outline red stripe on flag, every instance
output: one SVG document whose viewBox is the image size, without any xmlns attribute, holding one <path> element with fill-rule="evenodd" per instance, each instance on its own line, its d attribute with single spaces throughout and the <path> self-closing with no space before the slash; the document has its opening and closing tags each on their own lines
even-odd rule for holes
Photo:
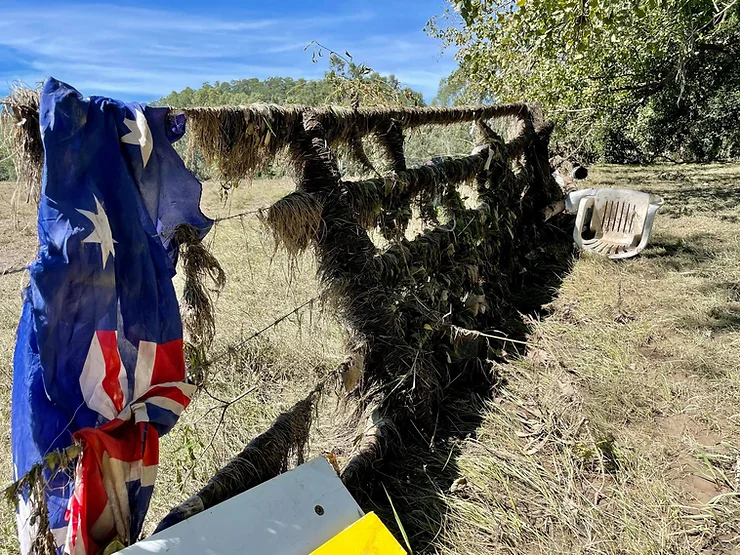
<svg viewBox="0 0 740 555">
<path fill-rule="evenodd" d="M 145 401 L 153 397 L 159 397 L 157 396 L 167 397 L 183 406 L 183 409 L 187 407 L 190 401 L 190 397 L 184 393 L 179 388 L 172 386 L 153 386 L 147 393 L 140 398 L 140 401 Z"/>
<path fill-rule="evenodd" d="M 121 361 L 117 341 L 117 335 L 115 331 L 107 331 L 100 330 L 96 331 L 105 363 L 105 376 L 102 380 L 101 385 L 112 401 L 117 412 L 119 412 L 123 409 L 124 401 L 124 394 L 121 388 L 119 380 L 119 374 L 121 370 Z"/>
<path fill-rule="evenodd" d="M 83 452 L 78 462 L 75 480 L 75 495 L 70 504 L 67 519 L 72 521 L 72 531 L 79 529 L 86 553 L 98 553 L 117 535 L 121 535 L 124 530 L 117 530 L 114 518 L 103 519 L 107 506 L 111 505 L 112 514 L 127 515 L 143 507 L 130 507 L 126 487 L 128 483 L 141 480 L 143 469 L 138 463 L 146 467 L 157 467 L 159 456 L 159 439 L 155 428 L 146 424 L 132 425 L 129 420 L 116 428 L 110 426 L 117 421 L 112 421 L 98 428 L 85 428 L 75 432 L 74 437 L 82 442 Z M 113 498 L 109 497 L 106 480 L 111 491 L 116 494 Z M 112 458 L 131 465 L 121 466 Z M 109 464 L 103 464 L 107 454 Z M 127 543 L 129 538 L 123 538 Z M 77 537 L 75 533 L 73 543 Z"/>
<path fill-rule="evenodd" d="M 183 350 L 183 339 L 179 339 L 157 345 L 154 366 L 152 374 L 151 385 L 155 385 L 160 383 L 184 381 L 185 375 L 185 368 Z"/>
<path fill-rule="evenodd" d="M 153 426 L 146 426 L 146 445 L 142 457 L 142 464 L 145 466 L 157 466 L 159 462 L 159 437 L 156 430 Z"/>
</svg>

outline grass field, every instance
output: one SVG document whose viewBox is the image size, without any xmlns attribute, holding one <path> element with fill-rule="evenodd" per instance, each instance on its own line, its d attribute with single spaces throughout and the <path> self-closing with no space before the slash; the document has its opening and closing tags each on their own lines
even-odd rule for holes
<svg viewBox="0 0 740 555">
<path fill-rule="evenodd" d="M 657 219 L 652 245 L 639 258 L 618 263 L 582 256 L 565 277 L 557 297 L 531 325 L 526 355 L 498 366 L 499 378 L 495 395 L 477 394 L 457 406 L 459 433 L 439 438 L 431 453 L 410 454 L 407 464 L 414 474 L 383 477 L 415 553 L 731 553 L 740 551 L 740 194 L 740 166 L 716 166 L 594 167 L 586 186 L 624 186 L 663 194 L 667 202 Z M 313 303 L 234 351 L 211 369 L 206 388 L 198 394 L 174 431 L 163 440 L 160 473 L 145 531 L 149 532 L 168 509 L 194 492 L 226 461 L 343 358 L 343 332 L 330 313 Z M 312 258 L 304 257 L 293 271 L 253 216 L 220 222 L 208 239 L 229 280 L 217 301 L 217 336 L 213 354 L 221 353 L 318 294 Z M 0 276 L 0 452 L 0 482 L 10 482 L 9 425 L 12 352 L 25 275 Z M 28 262 L 34 255 L 36 236 L 33 208 L 24 205 L 14 219 L 10 204 L 13 184 L 0 183 L 0 270 Z M 266 205 L 293 188 L 289 180 L 259 180 L 223 195 L 216 184 L 205 184 L 204 212 L 216 218 Z M 0 553 L 17 550 L 12 509 L 0 509 Z M 314 454 L 333 447 L 334 423 L 330 416 L 319 418 L 311 448 Z M 388 505 L 374 497 L 373 506 L 395 528 Z"/>
</svg>

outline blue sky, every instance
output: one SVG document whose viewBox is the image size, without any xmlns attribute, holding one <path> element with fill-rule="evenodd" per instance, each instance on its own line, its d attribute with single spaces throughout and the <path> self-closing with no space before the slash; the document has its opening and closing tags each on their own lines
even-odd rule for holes
<svg viewBox="0 0 740 555">
<path fill-rule="evenodd" d="M 50 75 L 69 83 L 86 95 L 104 95 L 129 100 L 149 101 L 189 86 L 197 89 L 202 83 L 252 77 L 283 76 L 313 78 L 321 76 L 326 68 L 324 59 L 313 65 L 310 52 L 303 49 L 313 39 L 339 52 L 349 51 L 357 62 L 363 62 L 383 74 L 394 74 L 404 83 L 420 91 L 431 101 L 441 78 L 449 74 L 455 65 L 452 52 L 442 53 L 440 43 L 425 34 L 423 28 L 428 19 L 444 10 L 444 0 L 344 0 L 270 0 L 240 2 L 236 0 L 195 0 L 104 3 L 55 1 L 0 0 L 0 97 L 5 94 L 12 83 L 19 81 L 32 85 Z"/>
</svg>

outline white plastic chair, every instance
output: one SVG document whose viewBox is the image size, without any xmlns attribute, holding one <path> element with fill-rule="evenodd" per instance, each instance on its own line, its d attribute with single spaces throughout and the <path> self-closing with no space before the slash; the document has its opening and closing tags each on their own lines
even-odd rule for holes
<svg viewBox="0 0 740 555">
<path fill-rule="evenodd" d="M 572 192 L 566 198 L 566 212 L 577 214 L 573 240 L 583 249 L 613 259 L 621 259 L 635 256 L 648 244 L 655 216 L 664 202 L 660 196 L 632 190 L 606 188 L 604 189 L 589 189 Z"/>
</svg>

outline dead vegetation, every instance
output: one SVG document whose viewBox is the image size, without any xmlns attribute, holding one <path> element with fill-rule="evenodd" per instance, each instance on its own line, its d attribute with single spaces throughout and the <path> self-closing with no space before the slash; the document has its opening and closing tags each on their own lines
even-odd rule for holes
<svg viewBox="0 0 740 555">
<path fill-rule="evenodd" d="M 732 240 L 740 214 L 731 201 L 736 168 L 686 168 L 686 180 L 658 178 L 658 171 L 608 168 L 592 176 L 591 185 L 608 180 L 686 199 L 680 214 L 669 210 L 659 217 L 654 244 L 639 260 L 618 264 L 587 258 L 578 261 L 556 300 L 542 311 L 534 310 L 555 293 L 547 287 L 515 299 L 517 307 L 531 316 L 532 334 L 506 327 L 505 332 L 528 343 L 527 351 L 513 342 L 495 342 L 488 371 L 492 387 L 481 385 L 461 396 L 446 388 L 444 415 L 424 436 L 426 448 L 410 445 L 390 473 L 381 472 L 379 483 L 386 487 L 416 552 L 479 553 L 504 552 L 729 552 L 738 541 L 737 465 L 739 417 L 737 286 L 739 274 L 737 245 Z M 313 310 L 305 312 L 209 368 L 209 383 L 187 411 L 177 429 L 162 442 L 162 469 L 147 531 L 172 507 L 174 495 L 182 499 L 194 492 L 271 421 L 281 408 L 294 404 L 343 360 L 342 333 Z M 222 350 L 296 303 L 317 294 L 310 257 L 298 258 L 298 275 L 288 272 L 288 255 L 276 251 L 255 222 L 239 218 L 218 225 L 209 241 L 229 277 L 229 286 L 214 299 L 219 323 L 213 349 Z M 225 207 L 212 188 L 204 201 L 207 209 L 235 211 L 264 205 L 288 191 L 290 184 L 257 182 L 249 188 L 232 191 Z M 10 384 L 13 335 L 18 316 L 20 279 L 6 278 L 0 285 L 9 300 L 0 307 L 3 362 L 0 377 Z M 350 456 L 334 417 L 324 417 L 314 429 L 311 453 L 334 449 L 338 458 Z M 385 510 L 387 524 L 394 523 L 384 490 L 364 487 L 363 504 Z M 3 251 L 1 267 L 33 257 L 33 241 Z M 11 552 L 14 540 L 13 516 L 2 514 L 3 539 Z M 690 196 L 705 183 L 716 190 L 715 200 Z M 221 413 L 223 401 L 253 391 Z M 0 403 L 0 416 L 7 423 L 8 401 Z"/>
<path fill-rule="evenodd" d="M 40 92 L 33 90 L 17 87 L 11 91 L 9 96 L 2 99 L 0 107 L 0 116 L 4 125 L 0 127 L 7 135 L 16 168 L 16 173 L 25 185 L 25 190 L 19 187 L 17 194 L 25 198 L 21 200 L 38 202 L 44 154 L 39 125 L 39 112 Z"/>
<path fill-rule="evenodd" d="M 553 257 L 543 247 L 549 244 L 562 258 L 571 244 L 564 233 L 555 240 L 541 239 L 545 208 L 562 194 L 551 176 L 547 148 L 551 129 L 524 104 L 498 107 L 451 110 L 339 109 L 298 110 L 270 107 L 268 113 L 296 119 L 279 141 L 284 143 L 297 172 L 297 191 L 277 202 L 264 219 L 292 259 L 310 244 L 316 257 L 323 298 L 330 302 L 348 333 L 349 364 L 358 374 L 345 400 L 347 413 L 356 416 L 353 426 L 357 439 L 349 444 L 340 458 L 343 482 L 354 491 L 377 482 L 378 471 L 389 470 L 405 449 L 420 443 L 432 447 L 445 405 L 445 392 L 491 380 L 484 352 L 492 347 L 476 336 L 459 342 L 459 334 L 452 338 L 450 328 L 488 330 L 494 326 L 510 327 L 510 319 L 517 323 L 515 300 L 508 297 L 541 272 L 537 265 Z M 436 161 L 416 169 L 405 168 L 402 123 L 412 127 L 425 123 L 447 124 L 468 121 L 488 111 L 519 115 L 519 123 L 507 143 L 480 121 L 483 143 L 471 156 Z M 393 169 L 386 177 L 364 182 L 343 181 L 330 144 L 347 143 L 350 131 L 353 137 L 374 133 Z M 225 129 L 238 128 L 235 137 L 265 133 L 261 127 L 239 126 L 258 108 L 229 108 L 207 111 L 215 126 L 198 136 L 208 141 Z M 248 155 L 234 150 L 230 139 L 214 145 L 199 145 L 206 155 L 217 158 L 223 172 L 225 161 Z M 414 207 L 418 205 L 423 223 L 433 227 L 409 241 L 404 238 Z M 470 209 L 463 202 L 457 186 L 475 180 L 480 206 Z M 378 251 L 362 223 L 376 225 L 390 244 Z M 225 468 L 197 495 L 202 499 L 221 474 L 235 493 L 248 486 L 236 485 Z M 245 159 L 230 169 L 225 179 L 245 177 L 251 162 Z M 269 452 L 252 456 L 283 460 L 288 454 L 272 441 Z M 190 501 L 172 511 L 173 517 L 191 512 Z M 337 368 L 344 384 L 347 362 Z M 253 154 L 270 157 L 259 144 Z M 371 194 L 352 196 L 357 189 Z M 375 222 L 367 214 L 378 212 Z M 196 115 L 191 123 L 199 125 Z"/>
<path fill-rule="evenodd" d="M 633 186 L 683 200 L 683 214 L 660 214 L 652 246 L 638 259 L 619 263 L 588 257 L 580 258 L 564 281 L 558 296 L 531 324 L 526 356 L 496 366 L 500 382 L 492 400 L 480 395 L 458 404 L 457 432 L 430 457 L 411 458 L 406 479 L 386 479 L 406 529 L 415 530 L 419 552 L 471 553 L 734 553 L 740 543 L 740 332 L 736 285 L 740 277 L 740 251 L 736 240 L 738 205 L 725 200 L 737 194 L 738 167 L 681 167 L 683 178 L 668 180 L 679 168 L 642 169 L 618 167 L 596 168 L 589 185 Z M 681 192 L 707 187 L 717 192 L 709 203 Z"/>
</svg>

